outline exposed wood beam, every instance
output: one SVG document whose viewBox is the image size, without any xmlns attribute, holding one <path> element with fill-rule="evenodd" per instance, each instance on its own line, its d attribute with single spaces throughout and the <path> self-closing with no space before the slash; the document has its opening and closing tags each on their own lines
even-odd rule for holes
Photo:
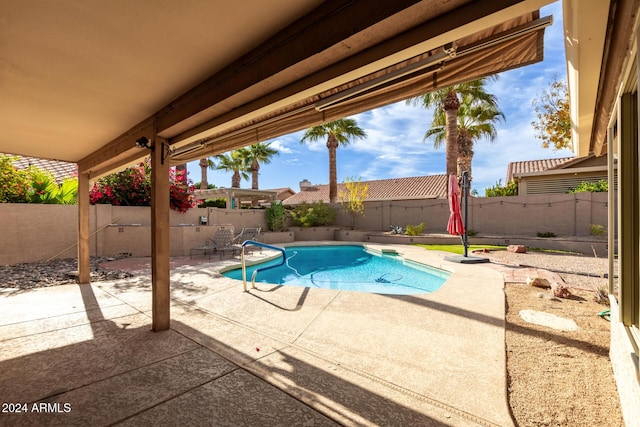
<svg viewBox="0 0 640 427">
<path fill-rule="evenodd" d="M 154 117 L 149 117 L 135 126 L 125 133 L 93 153 L 78 162 L 78 174 L 82 173 L 96 175 L 95 171 L 115 168 L 135 160 L 131 160 L 137 153 L 141 153 L 141 149 L 135 146 L 135 140 L 143 136 L 150 137 L 155 134 L 154 121 Z M 144 157 L 147 153 L 142 151 L 142 156 L 138 157 Z"/>
<path fill-rule="evenodd" d="M 157 129 L 159 133 L 221 101 L 337 44 L 395 14 L 415 4 L 418 0 L 357 0 L 353 1 L 327 2 L 280 32 L 256 49 L 232 63 L 171 103 L 157 113 Z"/>
<path fill-rule="evenodd" d="M 302 97 L 316 95 L 319 90 L 324 90 L 360 77 L 373 71 L 374 72 L 468 35 L 468 30 L 463 26 L 480 23 L 479 27 L 489 27 L 496 24 L 495 19 L 491 15 L 521 2 L 517 0 L 501 0 L 480 4 L 469 4 L 424 23 L 394 37 L 311 74 L 303 77 L 293 83 L 268 94 L 170 138 L 172 144 L 191 139 L 198 134 L 222 125 L 227 128 L 240 124 L 251 116 L 261 115 L 285 105 L 290 105 Z M 499 19 L 514 18 L 517 14 Z M 525 12 L 518 9 L 518 14 Z M 324 84 L 324 88 L 319 87 Z"/>
<path fill-rule="evenodd" d="M 326 2 L 261 45 L 176 99 L 130 130 L 79 162 L 79 172 L 94 175 L 128 164 L 136 155 L 135 140 L 142 135 L 157 134 L 169 139 L 173 144 L 190 137 L 194 140 L 197 133 L 206 132 L 213 126 L 223 124 L 226 129 L 235 116 L 235 124 L 241 124 L 249 118 L 273 111 L 296 98 L 299 102 L 302 96 L 313 96 L 322 84 L 324 90 L 330 89 L 328 81 L 334 79 L 337 85 L 369 73 L 372 62 L 383 61 L 374 66 L 383 67 L 407 59 L 408 55 L 421 53 L 412 43 L 424 46 L 444 41 L 443 33 L 447 31 L 465 36 L 476 27 L 476 21 L 485 26 L 495 25 L 534 8 L 549 0 L 498 0 L 490 2 L 472 2 L 370 49 L 366 49 L 350 58 L 308 75 L 297 76 L 300 80 L 282 89 L 276 89 L 266 95 L 256 95 L 256 99 L 201 126 L 204 116 L 199 119 L 194 116 L 237 94 L 280 74 L 309 58 L 323 54 L 331 48 L 416 4 L 418 0 L 398 0 L 391 2 L 384 0 Z M 326 62 L 332 64 L 331 57 Z M 400 53 L 404 49 L 411 50 Z"/>
</svg>

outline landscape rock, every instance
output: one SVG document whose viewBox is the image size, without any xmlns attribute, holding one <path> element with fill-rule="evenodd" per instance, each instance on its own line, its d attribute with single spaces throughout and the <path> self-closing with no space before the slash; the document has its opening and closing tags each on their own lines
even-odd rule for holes
<svg viewBox="0 0 640 427">
<path fill-rule="evenodd" d="M 530 278 L 532 277 L 527 277 L 527 279 L 526 283 L 530 286 L 532 286 L 540 288 L 547 289 L 551 288 L 551 286 L 550 282 L 546 279 L 538 277 Z"/>
<path fill-rule="evenodd" d="M 519 314 L 524 321 L 558 330 L 570 332 L 578 330 L 579 328 L 574 320 L 565 318 L 541 311 L 533 310 L 521 310 Z"/>
<path fill-rule="evenodd" d="M 507 249 L 509 252 L 518 253 L 526 253 L 527 251 L 525 246 L 523 245 L 509 245 L 508 244 Z"/>
<path fill-rule="evenodd" d="M 567 299 L 572 297 L 572 294 L 566 286 L 562 284 L 557 283 L 553 285 L 552 290 L 554 296 L 558 298 L 563 298 Z"/>
<path fill-rule="evenodd" d="M 73 258 L 67 258 L 65 259 L 57 259 L 47 262 L 26 263 L 4 266 L 0 266 L 0 288 L 10 288 L 29 289 L 73 283 L 77 283 L 77 259 Z M 111 270 L 100 268 L 100 263 L 106 261 L 107 257 L 91 257 L 90 262 L 90 274 L 92 282 L 123 279 L 133 277 L 131 273 L 118 270 Z"/>
</svg>

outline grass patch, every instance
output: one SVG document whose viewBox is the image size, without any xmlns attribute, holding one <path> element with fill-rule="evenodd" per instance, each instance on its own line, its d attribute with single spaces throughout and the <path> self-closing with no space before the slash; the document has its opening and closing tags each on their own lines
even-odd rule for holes
<svg viewBox="0 0 640 427">
<path fill-rule="evenodd" d="M 462 255 L 464 254 L 464 248 L 462 244 L 450 245 L 426 244 L 413 244 L 428 250 L 437 250 Z M 538 248 L 531 248 L 527 247 L 527 252 L 534 252 L 553 253 L 564 254 L 579 255 L 582 253 L 562 250 L 557 250 Z M 497 245 L 469 245 L 468 252 L 485 249 L 492 250 L 506 250 L 507 246 Z"/>
<path fill-rule="evenodd" d="M 457 254 L 462 255 L 464 254 L 464 248 L 462 244 L 450 245 L 426 244 L 417 244 L 414 246 L 418 246 L 428 250 L 436 250 L 448 252 Z M 470 252 L 476 250 L 486 249 L 493 250 L 505 250 L 507 246 L 485 245 L 469 245 L 468 250 Z"/>
</svg>

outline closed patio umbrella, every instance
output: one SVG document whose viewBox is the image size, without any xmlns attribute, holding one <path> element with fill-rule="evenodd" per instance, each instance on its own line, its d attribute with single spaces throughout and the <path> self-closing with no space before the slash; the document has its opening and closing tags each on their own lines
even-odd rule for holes
<svg viewBox="0 0 640 427">
<path fill-rule="evenodd" d="M 451 174 L 449 178 L 449 195 L 450 215 L 447 227 L 449 234 L 454 235 L 463 235 L 465 230 L 461 215 L 460 194 L 460 189 L 458 184 L 456 175 Z"/>
</svg>

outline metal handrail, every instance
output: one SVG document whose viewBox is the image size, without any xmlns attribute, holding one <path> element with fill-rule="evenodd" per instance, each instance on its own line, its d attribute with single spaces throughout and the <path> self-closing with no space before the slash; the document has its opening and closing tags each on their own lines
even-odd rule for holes
<svg viewBox="0 0 640 427">
<path fill-rule="evenodd" d="M 255 288 L 255 278 L 258 272 L 264 271 L 273 268 L 278 267 L 286 263 L 286 254 L 284 249 L 279 247 L 274 246 L 259 242 L 251 240 L 247 240 L 242 243 L 241 257 L 243 286 L 245 293 L 247 290 L 246 274 L 245 251 L 245 246 L 252 245 L 274 250 L 281 252 L 282 256 L 282 261 L 278 264 L 256 269 L 252 274 L 251 283 L 252 288 Z"/>
</svg>

